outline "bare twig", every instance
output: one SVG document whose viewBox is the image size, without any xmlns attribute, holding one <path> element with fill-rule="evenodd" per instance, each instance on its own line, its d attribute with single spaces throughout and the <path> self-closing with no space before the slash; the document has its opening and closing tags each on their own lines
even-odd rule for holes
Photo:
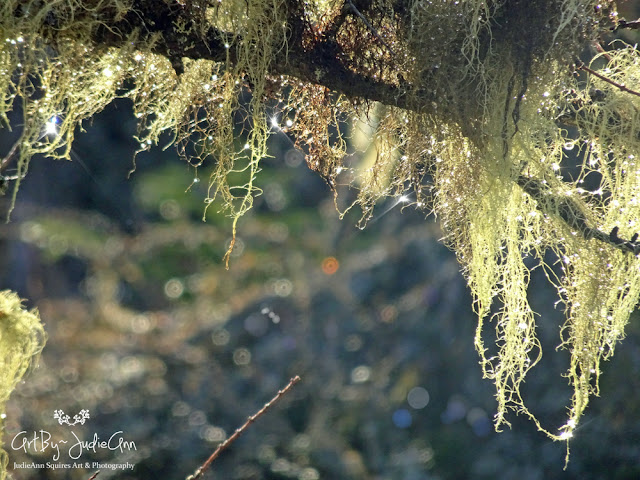
<svg viewBox="0 0 640 480">
<path fill-rule="evenodd" d="M 626 240 L 618 236 L 619 227 L 615 226 L 609 234 L 609 243 L 616 246 L 618 248 L 628 252 L 632 252 L 634 255 L 638 255 L 640 252 L 640 242 L 638 242 L 639 233 L 634 233 L 630 240 Z"/>
<path fill-rule="evenodd" d="M 352 11 L 360 18 L 367 27 L 374 35 L 390 52 L 394 56 L 396 56 L 392 48 L 385 41 L 378 32 L 364 16 L 357 8 L 351 0 L 347 0 L 347 2 Z"/>
<path fill-rule="evenodd" d="M 300 377 L 296 375 L 295 377 L 291 378 L 288 384 L 281 390 L 255 414 L 249 417 L 246 422 L 231 435 L 231 436 L 218 446 L 211 456 L 195 471 L 193 475 L 188 476 L 186 480 L 195 480 L 201 477 L 210 466 L 215 459 L 233 442 L 255 421 L 261 416 L 283 396 L 289 392 L 294 385 L 300 381 Z"/>
<path fill-rule="evenodd" d="M 603 55 L 609 62 L 611 59 L 611 57 L 601 45 L 599 42 L 595 41 L 593 44 L 593 45 L 597 52 L 603 54 Z"/>
<path fill-rule="evenodd" d="M 87 480 L 93 480 L 97 477 L 100 472 L 100 470 L 98 470 Z"/>
<path fill-rule="evenodd" d="M 0 173 L 2 173 L 9 164 L 15 153 L 17 149 L 21 139 L 19 138 L 14 144 L 11 148 L 7 155 L 0 161 Z"/>
<path fill-rule="evenodd" d="M 620 29 L 640 29 L 640 18 L 636 20 L 628 22 L 624 19 L 620 19 L 616 26 L 615 26 L 610 29 L 614 32 L 615 32 Z"/>
<path fill-rule="evenodd" d="M 587 72 L 592 75 L 593 75 L 606 82 L 616 87 L 621 90 L 636 96 L 640 97 L 640 93 L 627 87 L 624 85 L 614 81 L 586 66 L 582 61 L 578 60 L 577 68 Z"/>
</svg>

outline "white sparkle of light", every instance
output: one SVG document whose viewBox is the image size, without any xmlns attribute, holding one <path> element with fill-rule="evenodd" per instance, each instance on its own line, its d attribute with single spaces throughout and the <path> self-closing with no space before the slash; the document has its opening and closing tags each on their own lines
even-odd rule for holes
<svg viewBox="0 0 640 480">
<path fill-rule="evenodd" d="M 271 117 L 270 122 L 273 128 L 274 128 L 278 129 L 279 127 L 278 121 L 276 117 L 274 116 L 275 117 Z"/>
<path fill-rule="evenodd" d="M 45 127 L 45 131 L 47 135 L 57 135 L 58 131 L 58 127 L 57 125 L 58 121 L 58 117 L 56 116 L 52 116 L 47 122 Z"/>
<path fill-rule="evenodd" d="M 565 431 L 560 434 L 560 439 L 565 440 L 571 438 L 573 435 L 574 434 L 570 431 Z"/>
</svg>

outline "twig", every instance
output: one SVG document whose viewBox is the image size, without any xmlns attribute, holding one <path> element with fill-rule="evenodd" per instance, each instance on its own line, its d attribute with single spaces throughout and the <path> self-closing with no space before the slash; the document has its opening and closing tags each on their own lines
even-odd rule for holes
<svg viewBox="0 0 640 480">
<path fill-rule="evenodd" d="M 640 242 L 638 242 L 638 234 L 634 234 L 630 240 L 621 239 L 618 235 L 619 230 L 617 226 L 608 234 L 597 228 L 591 227 L 581 208 L 575 201 L 568 197 L 559 198 L 550 194 L 550 188 L 539 180 L 520 174 L 517 179 L 517 184 L 529 195 L 537 201 L 538 208 L 545 213 L 553 213 L 571 228 L 579 231 L 586 240 L 594 239 L 612 246 L 626 253 L 640 254 Z"/>
<path fill-rule="evenodd" d="M 6 168 L 14 155 L 17 149 L 21 139 L 19 138 L 14 144 L 8 153 L 0 162 L 0 173 Z"/>
<path fill-rule="evenodd" d="M 615 245 L 616 247 L 626 251 L 634 253 L 634 255 L 638 255 L 640 252 L 640 243 L 638 240 L 639 235 L 636 231 L 633 235 L 630 240 L 626 240 L 618 236 L 619 227 L 615 226 L 612 230 L 609 235 L 609 243 Z"/>
<path fill-rule="evenodd" d="M 98 470 L 87 480 L 93 480 L 97 477 L 100 472 L 100 470 Z"/>
<path fill-rule="evenodd" d="M 281 390 L 255 414 L 249 417 L 246 422 L 231 435 L 231 436 L 218 446 L 211 456 L 195 471 L 193 475 L 188 476 L 186 480 L 195 480 L 201 477 L 210 466 L 215 459 L 251 425 L 255 421 L 261 416 L 283 396 L 288 393 L 293 386 L 300 381 L 300 377 L 296 375 L 295 377 L 291 378 L 288 384 Z"/>
<path fill-rule="evenodd" d="M 594 47 L 598 53 L 601 53 L 609 62 L 611 59 L 611 57 L 601 45 L 599 42 L 595 41 L 593 44 Z"/>
<path fill-rule="evenodd" d="M 616 87 L 621 90 L 636 96 L 640 97 L 640 93 L 628 88 L 624 85 L 614 81 L 601 74 L 586 66 L 582 61 L 578 60 L 577 68 L 585 71 Z"/>
<path fill-rule="evenodd" d="M 637 20 L 628 22 L 624 19 L 620 19 L 616 26 L 615 26 L 610 29 L 614 32 L 615 32 L 619 29 L 625 29 L 623 28 L 634 29 L 640 29 L 640 18 Z"/>
<path fill-rule="evenodd" d="M 347 2 L 354 13 L 360 18 L 379 41 L 389 50 L 391 54 L 395 57 L 395 54 L 392 48 L 385 41 L 378 32 L 370 23 L 358 9 L 352 1 L 353 0 L 347 0 Z"/>
</svg>

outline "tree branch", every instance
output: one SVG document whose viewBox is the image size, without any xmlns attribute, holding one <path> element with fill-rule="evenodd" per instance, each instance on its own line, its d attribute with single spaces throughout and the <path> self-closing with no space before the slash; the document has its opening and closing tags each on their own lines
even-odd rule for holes
<svg viewBox="0 0 640 480">
<path fill-rule="evenodd" d="M 362 21 L 367 27 L 382 44 L 389 50 L 391 54 L 395 56 L 395 52 L 393 50 L 390 45 L 388 45 L 378 32 L 358 9 L 355 4 L 351 0 L 347 0 L 347 3 L 350 8 Z"/>
<path fill-rule="evenodd" d="M 353 71 L 340 60 L 342 51 L 334 38 L 323 37 L 306 46 L 303 41 L 305 33 L 304 14 L 297 2 L 290 2 L 287 23 L 289 34 L 287 48 L 277 54 L 270 64 L 271 74 L 275 76 L 290 76 L 309 83 L 318 84 L 350 98 L 359 98 L 412 110 L 431 107 L 432 98 L 419 102 L 411 101 L 411 86 L 398 87 Z M 233 35 L 234 43 L 225 45 L 224 38 L 232 36 L 211 27 L 204 36 L 198 34 L 199 28 L 191 12 L 177 3 L 168 4 L 164 2 L 145 0 L 135 0 L 131 11 L 119 22 L 97 29 L 93 39 L 95 44 L 116 47 L 123 46 L 127 36 L 135 31 L 139 32 L 141 46 L 156 33 L 151 51 L 169 59 L 178 72 L 183 58 L 211 60 L 217 62 L 237 62 L 238 48 L 243 39 Z"/>
<path fill-rule="evenodd" d="M 629 93 L 636 96 L 640 97 L 640 93 L 633 90 L 620 83 L 616 82 L 601 74 L 586 66 L 582 61 L 578 60 L 577 64 L 577 68 L 597 77 L 598 78 L 614 86 L 622 91 Z"/>
<path fill-rule="evenodd" d="M 194 472 L 194 474 L 187 477 L 187 480 L 195 480 L 201 477 L 204 473 L 211 465 L 215 459 L 251 425 L 256 420 L 261 416 L 283 396 L 289 392 L 294 385 L 300 381 L 300 377 L 296 375 L 295 377 L 291 378 L 288 384 L 281 390 L 267 403 L 256 413 L 248 418 L 246 422 L 239 428 L 231 436 L 218 446 L 211 456 Z"/>
<path fill-rule="evenodd" d="M 286 6 L 287 48 L 277 52 L 269 65 L 271 75 L 293 77 L 307 83 L 317 84 L 348 97 L 378 102 L 409 110 L 429 113 L 438 99 L 424 88 L 418 89 L 409 84 L 400 86 L 388 83 L 356 71 L 347 64 L 349 53 L 342 50 L 336 38 L 342 20 L 316 38 L 306 20 L 304 1 L 292 0 Z M 119 21 L 104 19 L 103 25 L 94 31 L 92 41 L 97 46 L 120 47 L 137 34 L 140 49 L 147 49 L 170 60 L 179 74 L 183 58 L 212 60 L 211 61 L 237 63 L 242 40 L 239 36 L 210 27 L 202 34 L 202 20 L 187 6 L 178 1 L 133 0 L 132 9 Z M 571 198 L 551 196 L 548 187 L 539 181 L 520 175 L 516 181 L 523 190 L 537 200 L 541 210 L 546 203 L 571 228 L 577 230 L 586 238 L 595 238 L 625 252 L 638 253 L 640 244 L 633 239 L 629 241 L 619 238 L 615 230 L 608 234 L 590 226 L 581 209 Z M 635 96 L 639 93 L 609 79 L 580 63 L 577 67 Z M 382 40 L 352 0 L 346 0 L 343 10 L 351 10 Z M 43 38 L 55 39 L 58 33 L 54 25 L 44 24 Z M 619 27 L 634 28 L 633 21 Z M 3 169 L 11 156 L 11 152 L 3 161 Z"/>
<path fill-rule="evenodd" d="M 620 19 L 618 23 L 613 27 L 610 29 L 614 32 L 617 32 L 617 30 L 622 29 L 640 29 L 640 17 L 638 20 L 632 21 L 627 22 L 625 19 Z"/>
<path fill-rule="evenodd" d="M 588 221 L 578 203 L 569 197 L 560 197 L 551 193 L 549 187 L 538 180 L 520 174 L 517 179 L 517 184 L 529 195 L 537 201 L 538 208 L 545 213 L 555 213 L 566 225 L 579 232 L 586 240 L 594 239 L 607 244 L 626 253 L 640 254 L 640 244 L 637 233 L 629 240 L 624 240 L 618 236 L 618 227 L 614 227 L 609 234 L 589 225 Z"/>
</svg>

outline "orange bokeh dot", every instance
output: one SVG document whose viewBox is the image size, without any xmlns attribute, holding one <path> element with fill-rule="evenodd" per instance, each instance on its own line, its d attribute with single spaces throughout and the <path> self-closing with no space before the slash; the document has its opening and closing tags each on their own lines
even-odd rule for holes
<svg viewBox="0 0 640 480">
<path fill-rule="evenodd" d="M 327 257 L 323 260 L 322 264 L 322 268 L 323 272 L 327 275 L 332 275 L 336 273 L 339 268 L 339 261 L 334 257 Z"/>
</svg>

